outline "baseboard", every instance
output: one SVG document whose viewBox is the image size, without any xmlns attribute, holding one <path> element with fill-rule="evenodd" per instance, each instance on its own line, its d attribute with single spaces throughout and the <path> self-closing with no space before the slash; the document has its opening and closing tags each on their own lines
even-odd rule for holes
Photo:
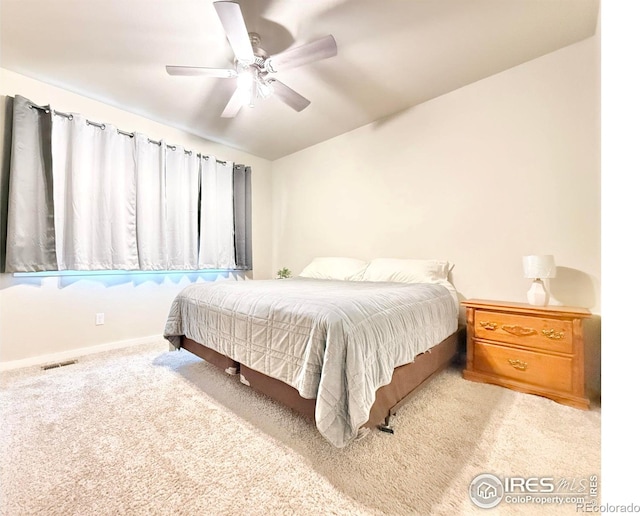
<svg viewBox="0 0 640 516">
<path fill-rule="evenodd" d="M 74 359 L 83 356 L 132 346 L 148 344 L 161 341 L 163 337 L 160 334 L 146 337 L 116 341 L 111 342 L 88 347 L 80 348 L 59 352 L 16 360 L 0 362 L 0 371 L 5 371 L 28 367 L 38 366 L 61 362 Z"/>
</svg>

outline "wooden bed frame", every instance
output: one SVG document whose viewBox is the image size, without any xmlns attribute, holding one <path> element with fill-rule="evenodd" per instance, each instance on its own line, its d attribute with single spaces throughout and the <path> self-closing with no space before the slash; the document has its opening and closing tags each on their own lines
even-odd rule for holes
<svg viewBox="0 0 640 516">
<path fill-rule="evenodd" d="M 390 384 L 381 387 L 377 390 L 375 402 L 370 411 L 369 421 L 363 426 L 368 428 L 377 427 L 385 432 L 393 433 L 390 423 L 391 416 L 395 414 L 399 408 L 412 398 L 423 386 L 438 373 L 450 365 L 460 349 L 460 329 L 446 339 L 426 352 L 417 356 L 414 362 L 395 368 Z M 240 374 L 241 381 L 245 384 L 315 421 L 315 399 L 308 399 L 301 397 L 296 389 L 281 381 L 260 373 L 182 335 L 181 347 L 212 364 L 223 369 L 230 374 Z"/>
</svg>

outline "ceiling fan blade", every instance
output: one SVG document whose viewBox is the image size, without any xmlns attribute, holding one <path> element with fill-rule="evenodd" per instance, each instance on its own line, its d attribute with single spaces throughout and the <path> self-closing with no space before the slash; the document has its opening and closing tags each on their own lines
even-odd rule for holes
<svg viewBox="0 0 640 516">
<path fill-rule="evenodd" d="M 239 111 L 246 103 L 247 91 L 241 88 L 237 88 L 231 97 L 223 111 L 220 116 L 223 118 L 232 118 L 236 116 Z"/>
<path fill-rule="evenodd" d="M 273 88 L 274 94 L 281 100 L 295 110 L 299 112 L 306 108 L 310 103 L 310 101 L 289 87 L 277 80 L 271 80 L 270 83 Z"/>
<path fill-rule="evenodd" d="M 172 66 L 167 64 L 166 68 L 168 75 L 185 76 L 204 76 L 222 78 L 232 78 L 237 76 L 237 72 L 232 69 L 220 69 L 204 67 L 173 66 Z"/>
<path fill-rule="evenodd" d="M 213 5 L 223 26 L 230 45 L 236 57 L 239 61 L 252 62 L 254 61 L 253 49 L 251 43 L 241 10 L 238 4 L 234 2 L 224 1 L 215 1 Z"/>
<path fill-rule="evenodd" d="M 272 57 L 266 61 L 273 71 L 279 71 L 296 67 L 312 62 L 328 58 L 337 55 L 337 44 L 332 34 L 306 44 L 285 51 Z"/>
</svg>

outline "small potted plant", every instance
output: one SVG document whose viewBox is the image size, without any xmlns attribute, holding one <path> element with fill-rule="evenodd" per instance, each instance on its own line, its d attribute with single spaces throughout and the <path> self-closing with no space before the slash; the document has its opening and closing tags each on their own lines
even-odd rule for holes
<svg viewBox="0 0 640 516">
<path fill-rule="evenodd" d="M 290 278 L 291 276 L 291 271 L 287 268 L 285 267 L 277 271 L 277 279 L 283 279 Z"/>
</svg>

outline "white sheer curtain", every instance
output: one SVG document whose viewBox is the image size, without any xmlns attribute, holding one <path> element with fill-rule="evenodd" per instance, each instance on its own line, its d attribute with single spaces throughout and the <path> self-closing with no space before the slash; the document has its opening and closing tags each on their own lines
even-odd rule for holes
<svg viewBox="0 0 640 516">
<path fill-rule="evenodd" d="M 137 197 L 137 227 L 138 247 L 140 270 L 167 270 L 166 205 L 166 191 L 165 168 L 166 145 L 164 141 L 156 143 L 151 142 L 147 136 L 136 132 L 134 136 L 135 148 L 135 158 L 137 185 L 136 191 Z"/>
<path fill-rule="evenodd" d="M 167 248 L 168 252 L 167 269 L 198 269 L 198 215 L 200 158 L 192 152 L 186 152 L 182 146 L 167 146 L 166 151 L 165 175 L 166 181 L 166 214 Z"/>
<path fill-rule="evenodd" d="M 203 157 L 201 163 L 201 229 L 199 263 L 199 268 L 226 269 L 235 269 L 234 234 L 233 190 L 233 163 L 221 163 L 212 157 Z"/>
<path fill-rule="evenodd" d="M 59 270 L 130 270 L 138 268 L 136 229 L 136 193 L 133 142 L 130 137 L 120 134 L 114 126 L 106 124 L 94 125 L 79 114 L 68 116 L 54 116 L 52 122 L 51 140 L 56 251 Z"/>
</svg>

